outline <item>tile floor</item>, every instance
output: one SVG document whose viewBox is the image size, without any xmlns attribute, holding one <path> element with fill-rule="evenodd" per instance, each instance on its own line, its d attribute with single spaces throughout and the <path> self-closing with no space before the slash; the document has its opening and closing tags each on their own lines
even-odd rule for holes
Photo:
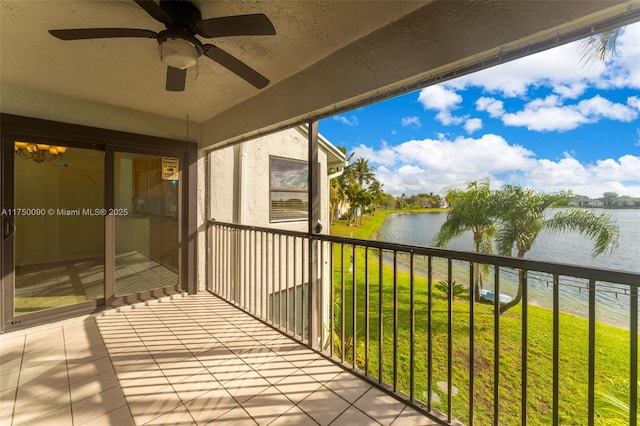
<svg viewBox="0 0 640 426">
<path fill-rule="evenodd" d="M 158 302 L 106 311 L 100 314 L 41 326 L 0 336 L 0 424 L 5 425 L 202 425 L 206 424 L 261 425 L 433 425 L 433 421 L 299 344 L 207 292 L 191 296 L 165 298 Z"/>
<path fill-rule="evenodd" d="M 104 297 L 104 258 L 90 258 L 86 259 L 24 266 L 16 268 L 15 308 L 18 315 L 55 307 L 59 307 Z M 115 286 L 116 296 L 124 296 L 178 284 L 178 274 L 166 267 L 138 252 L 129 252 L 116 255 L 116 281 Z"/>
</svg>

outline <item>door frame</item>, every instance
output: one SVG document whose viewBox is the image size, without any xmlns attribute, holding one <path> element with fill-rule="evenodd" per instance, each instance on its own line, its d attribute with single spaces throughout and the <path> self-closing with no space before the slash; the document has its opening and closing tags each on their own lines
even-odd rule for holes
<svg viewBox="0 0 640 426">
<path fill-rule="evenodd" d="M 45 143 L 82 148 L 91 148 L 105 151 L 105 209 L 114 208 L 114 187 L 113 164 L 115 151 L 168 155 L 179 158 L 180 163 L 179 178 L 180 185 L 179 196 L 180 211 L 179 224 L 179 269 L 180 285 L 173 289 L 166 288 L 124 297 L 89 301 L 69 306 L 44 310 L 15 317 L 13 309 L 14 299 L 14 250 L 12 238 L 5 238 L 12 232 L 13 224 L 12 218 L 4 216 L 0 218 L 0 225 L 2 236 L 0 247 L 0 327 L 2 331 L 89 313 L 103 308 L 138 302 L 159 297 L 172 292 L 183 291 L 193 294 L 197 292 L 197 147 L 196 143 L 178 140 L 26 117 L 0 113 L 0 162 L 1 166 L 0 181 L 0 210 L 14 205 L 14 162 L 13 141 L 21 139 L 36 139 Z M 105 216 L 105 295 L 114 293 L 106 293 L 110 285 L 113 289 L 115 269 L 114 256 L 109 256 L 107 250 L 115 254 L 115 234 L 109 235 L 114 232 L 115 216 Z"/>
</svg>

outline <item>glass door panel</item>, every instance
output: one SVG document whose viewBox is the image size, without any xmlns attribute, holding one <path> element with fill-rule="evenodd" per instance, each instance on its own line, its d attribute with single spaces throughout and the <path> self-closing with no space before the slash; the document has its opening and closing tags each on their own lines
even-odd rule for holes
<svg viewBox="0 0 640 426">
<path fill-rule="evenodd" d="M 114 212 L 115 216 L 115 296 L 120 297 L 178 285 L 179 281 L 178 272 L 178 243 L 179 233 L 178 210 L 178 180 L 163 180 L 163 156 L 115 152 L 115 161 Z"/>
<path fill-rule="evenodd" d="M 52 146 L 27 142 L 15 142 L 14 179 L 15 210 L 13 215 L 15 256 L 14 307 L 15 316 L 104 298 L 104 217 L 100 210 L 104 208 L 105 192 L 105 153 L 101 151 L 69 147 Z"/>
</svg>

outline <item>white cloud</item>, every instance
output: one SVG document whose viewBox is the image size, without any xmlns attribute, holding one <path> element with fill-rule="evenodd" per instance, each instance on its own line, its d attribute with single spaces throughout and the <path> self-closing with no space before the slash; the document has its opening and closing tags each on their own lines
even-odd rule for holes
<svg viewBox="0 0 640 426">
<path fill-rule="evenodd" d="M 569 82 L 567 83 L 559 83 L 553 88 L 554 92 L 558 94 L 564 98 L 570 99 L 574 99 L 580 96 L 584 93 L 587 88 L 587 84 L 583 82 Z"/>
<path fill-rule="evenodd" d="M 592 164 L 582 164 L 566 153 L 564 158 L 557 162 L 544 159 L 539 160 L 539 166 L 533 169 L 529 174 L 531 185 L 544 191 L 554 191 L 570 189 L 575 193 L 595 197 L 601 196 L 604 192 L 612 191 L 622 195 L 640 196 L 640 157 L 629 155 L 625 155 L 617 160 L 613 159 L 600 160 Z"/>
<path fill-rule="evenodd" d="M 640 98 L 639 98 L 636 96 L 632 96 L 628 98 L 627 99 L 627 104 L 631 107 L 635 108 L 636 110 L 640 111 Z"/>
<path fill-rule="evenodd" d="M 551 95 L 543 99 L 537 99 L 526 104 L 523 110 L 515 113 L 508 113 L 502 116 L 503 123 L 507 126 L 522 126 L 532 131 L 565 131 L 574 129 L 583 124 L 590 123 L 595 123 L 602 119 L 606 119 L 625 122 L 630 122 L 638 117 L 638 110 L 634 108 L 637 98 L 631 96 L 628 101 L 632 106 L 612 102 L 598 95 L 591 98 L 582 100 L 576 104 L 568 105 L 561 105 L 562 101 L 558 95 Z"/>
<path fill-rule="evenodd" d="M 388 165 L 390 166 L 396 163 L 396 159 L 397 155 L 393 147 L 389 147 L 386 141 L 383 140 L 381 148 L 377 150 L 374 149 L 362 144 L 353 149 L 354 158 L 358 158 L 362 157 L 368 159 L 372 163 L 383 165 Z"/>
<path fill-rule="evenodd" d="M 455 125 L 460 124 L 466 120 L 466 117 L 453 116 L 449 110 L 442 110 L 437 113 L 435 117 L 440 122 L 444 125 Z"/>
<path fill-rule="evenodd" d="M 421 90 L 419 94 L 418 101 L 422 104 L 425 109 L 434 110 L 449 110 L 458 106 L 462 101 L 462 97 L 454 91 L 449 89 L 446 85 L 434 85 Z"/>
<path fill-rule="evenodd" d="M 427 192 L 445 193 L 449 187 L 465 188 L 468 182 L 489 179 L 496 188 L 506 182 L 523 184 L 544 192 L 567 190 L 592 197 L 598 197 L 608 190 L 619 194 L 640 197 L 640 156 L 625 155 L 617 159 L 604 159 L 591 163 L 583 164 L 566 152 L 561 160 L 537 159 L 533 152 L 517 145 L 511 145 L 499 135 L 487 134 L 477 138 L 409 140 L 396 146 L 388 146 L 385 142 L 379 151 L 362 145 L 356 149 L 357 155 L 363 155 L 378 167 L 375 175 L 384 184 L 385 190 L 393 194 Z"/>
<path fill-rule="evenodd" d="M 606 63 L 595 61 L 587 63 L 582 60 L 581 41 L 574 42 L 509 62 L 447 82 L 449 90 L 459 90 L 472 86 L 478 86 L 490 93 L 496 93 L 508 97 L 525 97 L 530 87 L 548 86 L 552 88 L 553 92 L 565 98 L 573 99 L 582 94 L 589 87 L 605 88 L 614 87 L 640 88 L 640 74 L 638 70 L 640 62 L 640 23 L 635 23 L 624 28 L 618 38 L 616 55 Z"/>
<path fill-rule="evenodd" d="M 480 97 L 476 102 L 476 109 L 479 111 L 485 111 L 489 113 L 490 117 L 494 118 L 501 117 L 505 113 L 504 109 L 504 105 L 503 101 L 490 97 Z"/>
<path fill-rule="evenodd" d="M 419 117 L 415 116 L 410 116 L 412 117 L 405 117 L 401 119 L 401 126 L 406 127 L 412 126 L 412 125 L 417 127 L 420 128 L 421 126 L 421 122 Z"/>
<path fill-rule="evenodd" d="M 356 126 L 360 123 L 358 123 L 358 118 L 354 115 L 347 117 L 343 115 L 337 115 L 332 118 L 335 120 L 349 126 Z"/>
<path fill-rule="evenodd" d="M 435 118 L 444 125 L 449 125 L 460 124 L 466 121 L 468 117 L 457 117 L 452 115 L 451 111 L 458 108 L 462 102 L 463 98 L 453 90 L 446 85 L 434 85 L 421 90 L 418 97 L 418 100 L 426 110 L 433 110 L 438 111 Z"/>
<path fill-rule="evenodd" d="M 483 123 L 481 119 L 477 118 L 471 118 L 466 121 L 464 127 L 467 133 L 471 134 L 478 130 L 479 130 L 483 127 Z"/>
<path fill-rule="evenodd" d="M 616 48 L 617 54 L 607 65 L 607 70 L 603 75 L 603 81 L 598 82 L 600 87 L 606 87 L 610 86 L 617 87 L 640 88 L 640 72 L 638 72 L 640 61 L 640 43 L 637 42 L 640 40 L 640 23 L 635 23 L 624 28 L 618 38 Z"/>
</svg>

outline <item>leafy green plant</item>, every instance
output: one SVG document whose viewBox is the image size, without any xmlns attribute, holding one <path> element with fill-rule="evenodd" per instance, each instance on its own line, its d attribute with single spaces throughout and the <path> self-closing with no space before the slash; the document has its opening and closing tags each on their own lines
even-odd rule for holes
<svg viewBox="0 0 640 426">
<path fill-rule="evenodd" d="M 451 284 L 452 288 L 452 295 L 454 300 L 468 296 L 467 290 L 464 286 L 453 281 Z M 446 280 L 441 280 L 434 284 L 435 288 L 439 290 L 448 295 L 449 291 L 450 283 Z"/>
<path fill-rule="evenodd" d="M 629 405 L 630 385 L 630 381 L 625 382 L 609 379 L 605 385 L 601 388 L 596 390 L 596 413 L 597 423 L 602 425 L 613 424 L 607 420 L 613 418 L 617 419 L 629 417 L 630 403 Z"/>
</svg>

